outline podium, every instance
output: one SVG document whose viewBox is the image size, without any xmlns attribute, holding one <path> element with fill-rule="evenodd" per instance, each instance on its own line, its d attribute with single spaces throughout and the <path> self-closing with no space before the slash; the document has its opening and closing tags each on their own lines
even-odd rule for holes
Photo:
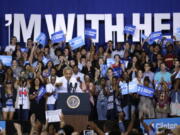
<svg viewBox="0 0 180 135">
<path fill-rule="evenodd" d="M 75 129 L 77 131 L 81 131 L 85 129 L 86 129 L 87 124 L 88 120 L 88 116 L 90 113 L 91 109 L 89 99 L 89 94 L 87 93 L 59 93 L 58 96 L 56 103 L 56 109 L 62 109 L 62 111 L 64 115 L 66 124 L 68 124 L 72 125 Z"/>
</svg>

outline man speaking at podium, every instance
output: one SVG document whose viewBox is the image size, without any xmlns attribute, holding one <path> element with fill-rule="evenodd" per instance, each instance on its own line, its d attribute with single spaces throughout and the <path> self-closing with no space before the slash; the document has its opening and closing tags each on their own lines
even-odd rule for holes
<svg viewBox="0 0 180 135">
<path fill-rule="evenodd" d="M 65 67 L 63 71 L 63 76 L 59 78 L 57 78 L 56 82 L 58 89 L 57 88 L 57 93 L 82 93 L 82 91 L 80 87 L 80 85 L 77 80 L 77 79 L 72 76 L 73 75 L 73 71 L 71 67 L 67 66 L 69 67 Z"/>
</svg>

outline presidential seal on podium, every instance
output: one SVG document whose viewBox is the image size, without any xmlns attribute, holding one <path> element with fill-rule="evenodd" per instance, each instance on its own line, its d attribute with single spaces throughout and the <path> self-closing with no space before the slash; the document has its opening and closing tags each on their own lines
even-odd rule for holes
<svg viewBox="0 0 180 135">
<path fill-rule="evenodd" d="M 80 98 L 79 97 L 75 95 L 72 95 L 68 97 L 67 100 L 67 106 L 72 109 L 75 109 L 79 107 L 80 105 Z"/>
</svg>

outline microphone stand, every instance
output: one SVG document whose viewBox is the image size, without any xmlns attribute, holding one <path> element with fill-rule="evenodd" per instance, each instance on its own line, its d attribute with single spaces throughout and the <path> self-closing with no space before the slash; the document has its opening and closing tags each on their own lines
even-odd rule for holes
<svg viewBox="0 0 180 135">
<path fill-rule="evenodd" d="M 75 85 L 73 88 L 73 93 L 75 93 L 76 92 L 77 84 L 76 82 Z"/>
</svg>

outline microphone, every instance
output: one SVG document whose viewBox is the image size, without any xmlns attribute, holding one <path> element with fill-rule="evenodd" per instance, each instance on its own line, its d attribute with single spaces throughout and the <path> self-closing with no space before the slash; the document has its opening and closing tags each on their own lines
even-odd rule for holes
<svg viewBox="0 0 180 135">
<path fill-rule="evenodd" d="M 74 88 L 76 89 L 77 88 L 77 84 L 76 82 Z"/>
<path fill-rule="evenodd" d="M 72 81 L 69 86 L 70 88 L 70 94 L 72 91 L 72 87 L 73 89 L 72 83 Z"/>
<path fill-rule="evenodd" d="M 70 84 L 70 88 L 74 87 L 72 85 L 72 81 Z"/>
<path fill-rule="evenodd" d="M 75 83 L 74 90 L 75 93 L 77 87 L 77 83 Z"/>
</svg>

